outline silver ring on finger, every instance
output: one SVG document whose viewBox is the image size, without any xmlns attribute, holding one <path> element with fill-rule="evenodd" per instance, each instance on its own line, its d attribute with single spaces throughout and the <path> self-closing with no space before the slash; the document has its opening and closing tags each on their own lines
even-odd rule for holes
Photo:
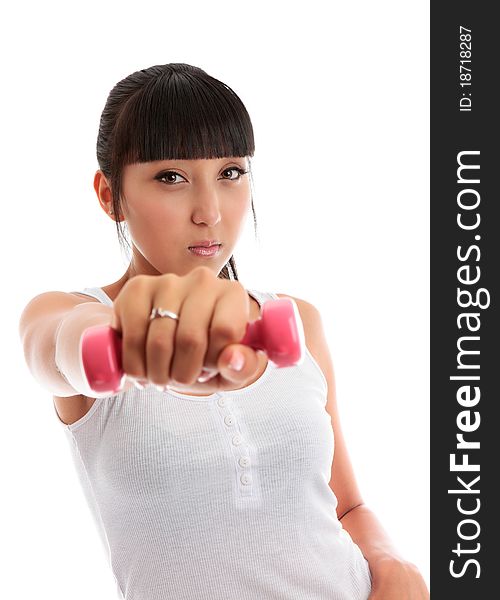
<svg viewBox="0 0 500 600">
<path fill-rule="evenodd" d="M 164 309 L 160 307 L 154 307 L 151 312 L 149 319 L 151 321 L 156 318 L 161 317 L 168 317 L 174 320 L 179 321 L 179 316 L 175 313 L 171 311 Z"/>
</svg>

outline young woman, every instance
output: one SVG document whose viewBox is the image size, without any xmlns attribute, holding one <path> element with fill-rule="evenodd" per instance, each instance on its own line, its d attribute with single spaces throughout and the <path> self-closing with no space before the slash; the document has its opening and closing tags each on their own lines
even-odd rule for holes
<svg viewBox="0 0 500 600">
<path fill-rule="evenodd" d="M 254 141 L 250 118 L 240 99 L 229 87 L 200 69 L 187 64 L 171 63 L 137 71 L 116 84 L 109 95 L 101 117 L 97 146 L 98 169 L 93 182 L 102 210 L 116 222 L 120 244 L 125 238 L 120 225 L 126 224 L 133 244 L 129 267 L 119 280 L 101 288 L 86 288 L 71 293 L 47 292 L 35 297 L 22 312 L 20 330 L 29 367 L 37 380 L 54 395 L 55 409 L 69 440 L 77 472 L 108 556 L 120 598 L 131 600 L 197 599 L 422 600 L 429 594 L 416 566 L 401 558 L 372 511 L 362 501 L 343 438 L 336 403 L 333 367 L 317 308 L 295 297 L 304 328 L 306 347 L 305 361 L 295 367 L 277 368 L 260 352 L 238 343 L 243 337 L 247 323 L 258 318 L 263 303 L 285 295 L 245 289 L 239 280 L 233 254 L 252 200 L 250 180 Z M 81 370 L 79 340 L 86 327 L 107 323 L 122 334 L 122 366 L 128 377 L 122 391 L 111 396 L 92 392 Z"/>
</svg>

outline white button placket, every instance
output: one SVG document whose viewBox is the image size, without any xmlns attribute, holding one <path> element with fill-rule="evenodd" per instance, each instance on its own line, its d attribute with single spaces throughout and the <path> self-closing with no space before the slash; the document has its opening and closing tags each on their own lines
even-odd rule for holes
<svg viewBox="0 0 500 600">
<path fill-rule="evenodd" d="M 249 454 L 249 449 L 240 430 L 234 414 L 229 410 L 229 398 L 220 396 L 216 401 L 217 409 L 222 421 L 232 453 L 234 457 L 237 476 L 236 484 L 240 496 L 252 496 L 252 481 L 251 460 Z"/>
</svg>

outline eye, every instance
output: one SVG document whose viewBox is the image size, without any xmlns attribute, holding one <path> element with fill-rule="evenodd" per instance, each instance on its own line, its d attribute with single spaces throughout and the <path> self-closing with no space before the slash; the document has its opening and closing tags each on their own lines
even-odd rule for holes
<svg viewBox="0 0 500 600">
<path fill-rule="evenodd" d="M 173 180 L 172 179 L 172 175 L 175 179 L 175 177 L 181 177 L 185 180 L 181 175 L 173 171 L 166 171 L 156 176 L 155 179 L 161 182 L 169 184 L 174 184 L 178 183 L 177 181 Z"/>
<path fill-rule="evenodd" d="M 159 181 L 168 185 L 176 185 L 177 183 L 181 183 L 181 181 L 176 181 L 176 177 L 182 178 L 182 180 L 186 181 L 184 177 L 178 173 L 174 171 L 169 170 L 159 174 L 154 178 Z M 248 170 L 245 170 L 239 167 L 232 167 L 225 169 L 222 173 L 224 175 L 228 174 L 229 176 L 223 176 L 222 179 L 233 181 L 239 180 L 243 175 L 249 172 Z M 232 177 L 231 175 L 234 171 L 238 176 Z"/>
<path fill-rule="evenodd" d="M 237 180 L 239 179 L 245 174 L 249 172 L 248 170 L 245 171 L 244 169 L 237 167 L 232 167 L 225 169 L 222 174 L 230 173 L 234 171 L 238 173 L 238 177 L 223 177 L 223 179 L 233 180 Z"/>
</svg>

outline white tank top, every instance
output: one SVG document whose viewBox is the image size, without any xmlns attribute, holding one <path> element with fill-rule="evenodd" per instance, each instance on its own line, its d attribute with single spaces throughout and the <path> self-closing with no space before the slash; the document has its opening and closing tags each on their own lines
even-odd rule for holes
<svg viewBox="0 0 500 600">
<path fill-rule="evenodd" d="M 161 393 L 151 386 L 142 391 L 132 387 L 128 391 L 96 400 L 85 416 L 69 426 L 61 422 L 68 437 L 75 466 L 117 585 L 118 598 L 129 600 L 367 600 L 371 589 L 371 575 L 366 559 L 336 516 L 337 499 L 329 485 L 334 448 L 333 428 L 326 408 L 327 382 L 318 364 L 307 349 L 301 366 L 279 368 L 269 361 L 263 375 L 248 387 L 233 391 L 221 391 L 202 397 L 169 391 Z M 86 288 L 80 292 L 111 306 L 112 302 L 101 288 Z M 279 298 L 276 294 L 246 290 L 260 303 Z"/>
</svg>

